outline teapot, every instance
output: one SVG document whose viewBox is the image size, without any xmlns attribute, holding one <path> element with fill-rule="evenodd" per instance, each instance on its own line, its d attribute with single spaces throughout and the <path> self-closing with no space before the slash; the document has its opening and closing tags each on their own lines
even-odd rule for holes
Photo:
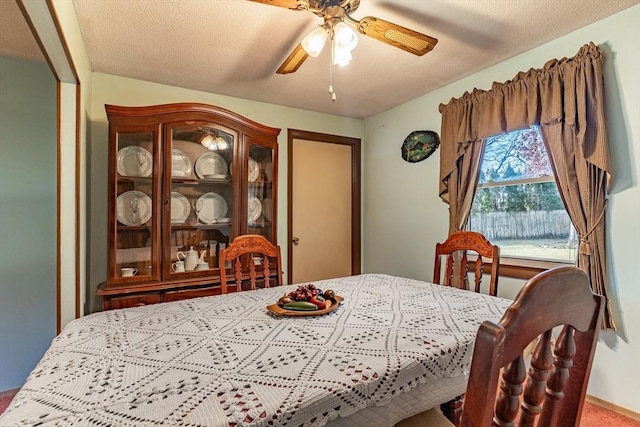
<svg viewBox="0 0 640 427">
<path fill-rule="evenodd" d="M 177 255 L 178 260 L 184 260 L 184 266 L 185 270 L 190 271 L 194 270 L 199 262 L 198 253 L 191 245 L 189 250 L 184 252 L 178 252 Z"/>
</svg>

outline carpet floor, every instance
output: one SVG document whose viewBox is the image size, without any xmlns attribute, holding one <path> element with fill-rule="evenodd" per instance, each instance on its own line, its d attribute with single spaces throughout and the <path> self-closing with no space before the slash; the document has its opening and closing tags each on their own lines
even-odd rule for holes
<svg viewBox="0 0 640 427">
<path fill-rule="evenodd" d="M 640 421 L 631 419 L 613 411 L 588 402 L 586 402 L 581 420 L 580 427 L 640 427 Z M 9 405 L 18 390 L 11 390 L 13 391 L 1 392 L 0 395 L 0 414 L 2 414 Z"/>
<path fill-rule="evenodd" d="M 581 420 L 580 427 L 640 427 L 640 421 L 632 419 L 613 411 L 588 402 L 586 401 Z"/>
</svg>

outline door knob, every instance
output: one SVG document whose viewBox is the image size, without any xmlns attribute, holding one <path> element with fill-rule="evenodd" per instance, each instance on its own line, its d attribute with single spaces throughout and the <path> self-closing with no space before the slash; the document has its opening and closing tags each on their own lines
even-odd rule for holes
<svg viewBox="0 0 640 427">
<path fill-rule="evenodd" d="M 297 237 L 293 237 L 292 240 L 292 242 L 296 247 L 299 243 L 299 238 Z"/>
</svg>

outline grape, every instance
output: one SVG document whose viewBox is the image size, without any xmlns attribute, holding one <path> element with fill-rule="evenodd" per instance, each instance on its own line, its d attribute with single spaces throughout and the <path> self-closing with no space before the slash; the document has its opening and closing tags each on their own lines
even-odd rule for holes
<svg viewBox="0 0 640 427">
<path fill-rule="evenodd" d="M 313 297 L 317 295 L 322 295 L 322 290 L 318 289 L 312 284 L 305 285 L 300 285 L 297 289 L 293 291 L 288 294 L 289 297 L 296 301 L 309 301 Z"/>
</svg>

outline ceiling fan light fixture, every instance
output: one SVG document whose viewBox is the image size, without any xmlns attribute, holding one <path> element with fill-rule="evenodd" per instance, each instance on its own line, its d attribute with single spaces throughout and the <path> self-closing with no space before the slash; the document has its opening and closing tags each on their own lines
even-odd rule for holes
<svg viewBox="0 0 640 427">
<path fill-rule="evenodd" d="M 314 57 L 318 56 L 322 50 L 325 44 L 328 37 L 328 32 L 324 26 L 321 26 L 316 29 L 310 33 L 302 40 L 301 44 L 303 48 L 309 56 Z"/>
<path fill-rule="evenodd" d="M 334 33 L 334 41 L 341 49 L 345 49 L 351 51 L 357 46 L 358 42 L 358 38 L 357 34 L 355 30 L 345 23 L 341 21 L 336 24 L 333 29 Z"/>
<path fill-rule="evenodd" d="M 393 47 L 400 49 L 418 56 L 422 56 L 432 50 L 439 40 L 427 35 L 391 22 L 372 16 L 367 16 L 358 20 L 350 16 L 360 5 L 361 0 L 250 0 L 255 2 L 297 10 L 304 10 L 323 18 L 324 23 L 309 34 L 297 45 L 276 71 L 277 74 L 289 74 L 295 72 L 309 56 L 318 57 L 327 39 L 331 39 L 331 58 L 329 63 L 332 67 L 337 63 L 346 64 L 350 58 L 347 54 L 342 53 L 343 49 L 351 51 L 356 47 L 359 41 L 359 34 L 385 43 Z M 338 59 L 334 61 L 334 54 L 338 49 Z M 335 48 L 336 43 L 340 49 Z"/>
</svg>

